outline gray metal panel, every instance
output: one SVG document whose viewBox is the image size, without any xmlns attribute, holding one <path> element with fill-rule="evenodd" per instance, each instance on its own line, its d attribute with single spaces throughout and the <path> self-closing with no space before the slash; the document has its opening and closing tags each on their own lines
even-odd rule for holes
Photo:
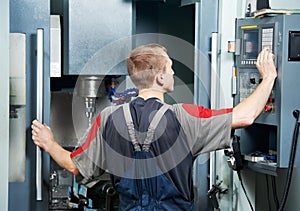
<svg viewBox="0 0 300 211">
<path fill-rule="evenodd" d="M 300 15 L 292 15 L 290 16 L 284 16 L 278 20 L 282 21 L 282 52 L 282 56 L 278 64 L 280 65 L 278 68 L 279 74 L 279 78 L 281 79 L 280 94 L 281 101 L 280 120 L 280 125 L 281 125 L 279 137 L 280 144 L 279 147 L 280 162 L 280 166 L 288 166 L 289 160 L 290 151 L 292 140 L 293 131 L 294 129 L 295 119 L 292 114 L 293 110 L 296 109 L 300 110 L 300 94 L 299 90 L 300 68 L 300 62 L 292 62 L 288 61 L 288 53 L 289 31 L 300 31 Z M 300 151 L 299 146 L 295 160 L 295 166 L 300 166 L 300 157 L 299 153 Z"/>
<path fill-rule="evenodd" d="M 26 128 L 25 124 L 26 120 L 26 73 L 26 39 L 25 34 L 21 33 L 10 33 L 10 50 L 9 54 L 10 66 L 10 88 L 9 92 L 10 98 L 10 105 L 9 134 L 9 147 L 10 145 L 9 154 L 10 158 L 9 167 L 9 182 L 25 182 L 25 170 L 26 152 L 25 148 L 26 142 Z"/>
<path fill-rule="evenodd" d="M 277 19 L 275 19 L 280 17 L 279 16 L 277 17 L 256 18 L 246 19 L 241 19 L 237 20 L 236 32 L 238 33 L 238 37 L 239 37 L 243 36 L 240 27 L 244 25 L 248 25 L 250 26 L 255 25 L 267 27 L 274 27 L 274 49 L 273 49 L 275 56 L 275 62 L 277 65 L 277 60 L 281 58 L 280 54 L 282 47 L 280 47 L 283 40 L 279 40 L 277 31 L 281 31 L 283 30 L 277 27 L 281 27 L 282 24 L 277 24 Z M 271 113 L 263 113 L 257 118 L 255 122 L 258 123 L 268 124 L 273 125 L 278 125 L 279 121 L 279 114 L 280 110 L 276 109 L 275 112 Z M 259 78 L 259 74 L 254 64 L 252 67 L 247 66 L 243 65 L 240 64 L 242 55 L 237 55 L 236 60 L 236 64 L 240 73 L 245 74 L 257 75 Z M 276 108 L 280 107 L 280 98 L 278 94 L 276 92 L 276 99 L 274 102 Z M 279 76 L 277 79 L 277 83 L 275 85 L 275 90 L 279 90 L 280 89 L 279 85 L 281 80 Z M 235 103 L 236 105 L 239 101 L 240 96 L 240 92 L 239 91 L 235 97 Z M 240 78 L 238 78 L 238 88 L 240 89 L 241 88 L 239 84 L 240 80 Z M 261 46 L 259 44 L 258 48 L 259 52 L 261 50 Z M 261 40 L 259 36 L 259 43 L 261 43 Z M 242 44 L 240 47 L 242 48 Z"/>
<path fill-rule="evenodd" d="M 26 133 L 26 169 L 25 182 L 21 183 L 9 183 L 9 210 L 22 210 L 26 211 L 43 210 L 47 210 L 48 206 L 48 191 L 46 185 L 49 174 L 49 165 L 50 161 L 49 156 L 45 153 L 43 156 L 43 174 L 44 178 L 43 195 L 43 201 L 39 202 L 35 201 L 35 147 L 31 140 L 31 132 L 30 128 L 31 122 L 35 117 L 35 109 L 36 77 L 36 32 L 37 28 L 44 28 L 44 110 L 44 121 L 49 125 L 50 113 L 50 84 L 49 69 L 50 65 L 49 61 L 49 57 L 50 11 L 50 0 L 10 0 L 10 32 L 22 32 L 26 34 L 26 73 L 27 71 L 26 80 L 26 104 Z"/>
<path fill-rule="evenodd" d="M 92 0 L 76 0 L 74 1 L 69 1 L 67 5 L 65 17 L 68 17 L 68 22 L 64 24 L 65 28 L 68 32 L 67 48 L 68 60 L 64 70 L 64 74 L 77 75 L 75 74 L 94 75 L 116 75 L 120 74 L 123 75 L 127 73 L 125 62 L 111 70 L 106 69 L 105 65 L 100 67 L 98 62 L 93 63 L 93 59 L 103 47 L 119 39 L 132 35 L 132 2 L 125 0 L 113 0 L 102 2 L 104 1 Z M 118 53 L 113 48 L 111 52 L 105 52 L 112 57 L 115 57 Z M 127 48 L 129 43 L 125 43 L 125 48 Z M 103 56 L 96 59 L 99 60 L 103 59 Z M 89 69 L 85 69 L 86 65 L 88 65 Z M 112 61 L 105 61 L 109 63 Z M 118 64 L 113 64 L 114 66 Z"/>
<path fill-rule="evenodd" d="M 12 182 L 24 182 L 25 180 L 25 166 L 26 156 L 25 152 L 26 148 L 25 136 L 26 132 L 25 121 L 26 116 L 25 111 L 25 105 L 24 107 L 16 108 L 15 112 L 17 113 L 17 117 L 13 118 L 10 118 L 9 123 L 10 121 L 9 127 L 10 125 L 9 132 L 10 130 L 9 138 L 10 146 L 9 153 L 10 151 L 9 157 L 10 155 L 9 170 L 9 181 Z"/>
</svg>

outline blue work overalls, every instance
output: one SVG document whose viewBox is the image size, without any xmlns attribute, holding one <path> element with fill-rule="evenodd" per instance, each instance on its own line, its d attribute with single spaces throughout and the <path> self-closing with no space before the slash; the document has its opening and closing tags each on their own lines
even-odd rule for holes
<svg viewBox="0 0 300 211">
<path fill-rule="evenodd" d="M 120 198 L 119 211 L 159 211 L 163 210 L 170 211 L 177 211 L 181 210 L 192 211 L 194 210 L 194 202 L 188 200 L 179 192 L 171 181 L 160 171 L 160 173 L 156 173 L 157 176 L 147 177 L 146 172 L 151 170 L 156 171 L 159 169 L 157 163 L 153 163 L 153 156 L 150 150 L 150 145 L 153 140 L 154 132 L 164 113 L 168 110 L 168 106 L 164 104 L 157 112 L 154 116 L 147 131 L 145 140 L 142 146 L 139 144 L 135 130 L 129 107 L 129 104 L 125 104 L 123 108 L 126 122 L 128 129 L 130 138 L 134 148 L 134 153 L 132 165 L 128 169 L 127 174 L 132 176 L 126 176 L 120 180 L 117 189 Z M 144 165 L 136 163 L 139 159 L 145 160 Z M 131 172 L 136 172 L 138 176 L 136 180 Z"/>
</svg>

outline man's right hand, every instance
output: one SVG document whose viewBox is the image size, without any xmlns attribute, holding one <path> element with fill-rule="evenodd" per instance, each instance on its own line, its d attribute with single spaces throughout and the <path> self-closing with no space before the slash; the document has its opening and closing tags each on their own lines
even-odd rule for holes
<svg viewBox="0 0 300 211">
<path fill-rule="evenodd" d="M 273 80 L 277 77 L 277 73 L 274 61 L 274 55 L 269 48 L 264 48 L 259 54 L 257 60 L 256 66 L 261 75 L 262 79 L 269 79 Z"/>
<path fill-rule="evenodd" d="M 233 108 L 232 123 L 232 127 L 233 129 L 245 127 L 250 126 L 262 111 L 268 99 L 273 87 L 275 80 L 277 76 L 277 73 L 274 61 L 274 56 L 272 52 L 268 48 L 264 48 L 259 54 L 257 61 L 256 66 L 262 78 L 261 82 L 253 93 Z"/>
</svg>

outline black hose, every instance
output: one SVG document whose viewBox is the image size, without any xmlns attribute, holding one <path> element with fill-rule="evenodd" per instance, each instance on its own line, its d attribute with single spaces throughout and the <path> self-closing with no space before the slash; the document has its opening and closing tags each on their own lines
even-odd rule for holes
<svg viewBox="0 0 300 211">
<path fill-rule="evenodd" d="M 281 201 L 279 209 L 279 211 L 283 211 L 284 207 L 286 203 L 287 198 L 289 191 L 291 181 L 292 177 L 293 170 L 295 157 L 297 144 L 298 137 L 299 131 L 299 118 L 300 112 L 299 110 L 295 110 L 294 109 L 293 114 L 296 119 L 295 127 L 294 129 L 292 145 L 290 155 L 289 165 L 288 168 L 287 177 L 284 190 L 284 194 Z"/>
<path fill-rule="evenodd" d="M 269 210 L 268 208 L 269 211 L 271 210 L 270 195 L 269 186 L 268 176 L 266 173 L 265 177 L 266 179 L 267 193 L 268 206 Z"/>
<path fill-rule="evenodd" d="M 237 170 L 238 177 L 240 181 L 241 185 L 246 197 L 251 209 L 251 211 L 254 211 L 254 209 L 249 198 L 243 183 L 241 175 L 240 170 Z"/>
<path fill-rule="evenodd" d="M 276 185 L 275 176 L 270 177 L 272 178 L 272 182 L 273 196 L 275 202 L 276 210 L 280 209 L 279 208 L 279 203 L 277 193 Z"/>
</svg>

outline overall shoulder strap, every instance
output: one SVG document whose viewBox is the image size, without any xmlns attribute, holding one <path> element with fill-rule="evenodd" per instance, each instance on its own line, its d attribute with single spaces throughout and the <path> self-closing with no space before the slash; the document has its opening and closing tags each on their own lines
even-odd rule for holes
<svg viewBox="0 0 300 211">
<path fill-rule="evenodd" d="M 143 146 L 143 151 L 149 151 L 151 142 L 153 141 L 154 132 L 158 125 L 165 112 L 169 109 L 169 106 L 167 104 L 163 104 L 163 106 L 157 111 L 152 120 L 147 131 L 146 137 Z M 126 123 L 131 141 L 134 147 L 135 151 L 141 151 L 141 148 L 138 142 L 131 114 L 130 110 L 130 106 L 129 103 L 127 103 L 123 106 L 123 110 Z"/>
<path fill-rule="evenodd" d="M 137 139 L 134 127 L 133 121 L 130 110 L 130 106 L 129 103 L 127 103 L 123 106 L 123 110 L 126 123 L 131 141 L 134 147 L 135 151 L 141 151 L 141 148 L 137 140 Z"/>
<path fill-rule="evenodd" d="M 154 134 L 155 130 L 157 127 L 160 121 L 165 113 L 169 108 L 170 107 L 166 104 L 162 104 L 164 105 L 157 111 L 150 124 L 147 133 L 146 138 L 143 145 L 143 151 L 149 151 L 151 142 L 153 141 Z"/>
</svg>

